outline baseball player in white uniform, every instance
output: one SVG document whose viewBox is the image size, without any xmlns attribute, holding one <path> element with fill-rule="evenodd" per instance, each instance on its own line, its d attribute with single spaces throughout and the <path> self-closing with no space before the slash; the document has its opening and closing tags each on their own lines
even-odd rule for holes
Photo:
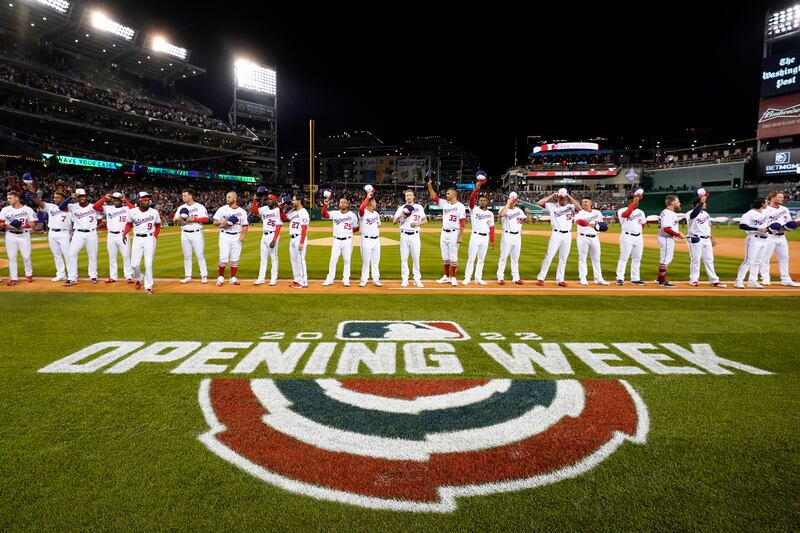
<svg viewBox="0 0 800 533">
<path fill-rule="evenodd" d="M 677 215 L 681 207 L 679 198 L 674 195 L 668 195 L 665 199 L 665 208 L 659 216 L 659 222 L 658 241 L 660 254 L 659 265 L 659 271 L 657 281 L 659 285 L 666 287 L 674 287 L 674 284 L 667 280 L 667 275 L 668 265 L 673 261 L 676 239 L 685 239 L 685 235 L 679 231 L 679 222 Z"/>
<path fill-rule="evenodd" d="M 629 257 L 631 262 L 630 271 L 631 284 L 642 286 L 647 284 L 641 278 L 640 270 L 643 251 L 643 228 L 647 223 L 645 213 L 637 207 L 644 194 L 643 189 L 637 189 L 630 199 L 627 207 L 618 209 L 618 218 L 621 226 L 620 233 L 620 253 L 616 270 L 616 284 L 620 286 L 624 285 L 625 273 Z"/>
<path fill-rule="evenodd" d="M 767 196 L 767 206 L 764 211 L 767 215 L 770 231 L 765 245 L 763 262 L 760 268 L 761 283 L 766 286 L 771 285 L 770 268 L 770 263 L 773 252 L 777 255 L 782 286 L 800 287 L 800 283 L 793 281 L 789 271 L 789 247 L 785 234 L 788 223 L 793 222 L 789 210 L 783 205 L 785 198 L 783 192 L 773 191 Z"/>
<path fill-rule="evenodd" d="M 475 206 L 483 180 L 478 180 L 469 198 L 471 232 L 468 250 L 468 258 L 465 271 L 465 275 L 462 285 L 469 285 L 474 274 L 475 282 L 480 285 L 488 285 L 483 279 L 483 269 L 485 257 L 489 246 L 494 250 L 495 242 L 495 224 L 494 215 L 488 208 L 488 198 L 482 195 L 478 201 L 479 206 Z"/>
<path fill-rule="evenodd" d="M 572 227 L 575 214 L 580 210 L 581 206 L 574 198 L 569 195 L 567 190 L 563 188 L 537 202 L 539 206 L 547 210 L 549 214 L 552 231 L 549 241 L 547 252 L 538 275 L 536 284 L 542 286 L 546 277 L 553 259 L 557 252 L 559 257 L 555 280 L 558 286 L 566 287 L 566 283 L 564 278 L 566 265 L 572 242 Z"/>
<path fill-rule="evenodd" d="M 37 207 L 47 215 L 48 241 L 54 260 L 56 271 L 56 276 L 50 280 L 56 282 L 66 280 L 66 266 L 68 261 L 70 241 L 72 230 L 71 216 L 67 210 L 67 194 L 60 190 L 53 193 L 53 203 L 45 202 L 40 198 L 35 199 Z"/>
<path fill-rule="evenodd" d="M 362 261 L 362 269 L 359 287 L 363 287 L 367 284 L 371 271 L 373 283 L 376 287 L 381 287 L 379 267 L 381 250 L 380 236 L 381 216 L 376 210 L 376 203 L 372 186 L 366 185 L 367 196 L 359 207 L 360 227 L 361 238 L 360 243 L 360 249 Z"/>
<path fill-rule="evenodd" d="M 7 254 L 10 278 L 7 283 L 8 287 L 19 284 L 18 273 L 18 253 L 22 256 L 25 275 L 27 282 L 33 282 L 33 273 L 31 257 L 31 232 L 38 224 L 37 216 L 33 209 L 21 203 L 21 194 L 16 191 L 9 191 L 7 195 L 8 205 L 0 209 L 0 226 L 6 229 L 5 245 Z"/>
<path fill-rule="evenodd" d="M 269 260 L 272 266 L 269 286 L 277 285 L 279 264 L 278 259 L 278 251 L 279 237 L 282 226 L 281 211 L 277 204 L 277 197 L 273 194 L 267 194 L 266 205 L 259 207 L 257 198 L 253 197 L 250 213 L 261 218 L 263 226 L 260 249 L 260 263 L 258 276 L 254 284 L 259 285 L 266 283 L 266 276 Z"/>
<path fill-rule="evenodd" d="M 322 285 L 328 286 L 333 284 L 340 254 L 343 259 L 343 265 L 342 282 L 345 287 L 350 287 L 349 283 L 352 252 L 352 242 L 354 231 L 358 231 L 358 219 L 355 213 L 351 212 L 349 201 L 345 198 L 339 199 L 339 210 L 330 212 L 328 208 L 330 201 L 328 197 L 324 201 L 321 214 L 322 218 L 330 219 L 333 224 L 333 239 L 329 264 L 329 270 L 326 278 Z"/>
<path fill-rule="evenodd" d="M 192 189 L 185 189 L 181 192 L 183 204 L 178 207 L 173 220 L 175 224 L 181 226 L 181 247 L 183 256 L 185 277 L 179 283 L 190 283 L 192 278 L 192 255 L 196 255 L 201 278 L 201 283 L 205 284 L 208 280 L 208 269 L 204 252 L 204 242 L 203 225 L 209 221 L 207 208 L 194 200 L 196 192 Z"/>
<path fill-rule="evenodd" d="M 594 208 L 593 202 L 590 198 L 586 197 L 581 200 L 581 210 L 574 216 L 577 227 L 578 268 L 580 285 L 588 286 L 588 270 L 586 262 L 587 255 L 591 258 L 594 282 L 599 285 L 610 285 L 603 279 L 600 259 L 601 255 L 601 248 L 599 240 L 599 232 L 607 231 L 608 227 L 600 211 Z"/>
<path fill-rule="evenodd" d="M 292 205 L 292 210 L 287 213 L 281 212 L 283 222 L 288 223 L 289 227 L 290 239 L 289 248 L 293 274 L 293 281 L 290 287 L 295 289 L 308 288 L 307 266 L 305 258 L 307 245 L 307 234 L 310 221 L 310 217 L 308 212 L 304 207 L 304 198 L 296 195 L 292 197 L 288 196 L 283 197 L 283 206 Z"/>
<path fill-rule="evenodd" d="M 123 234 L 126 224 L 128 211 L 136 206 L 126 199 L 122 193 L 115 192 L 111 194 L 107 194 L 95 203 L 93 207 L 95 211 L 103 213 L 106 219 L 106 224 L 108 232 L 107 239 L 107 250 L 109 258 L 109 276 L 104 283 L 113 283 L 118 281 L 118 273 L 117 254 L 121 255 L 123 259 L 123 274 L 129 283 L 133 283 L 132 276 L 131 259 L 128 241 L 123 239 Z M 106 200 L 111 200 L 114 205 L 105 205 Z"/>
<path fill-rule="evenodd" d="M 248 229 L 248 224 L 247 214 L 244 209 L 238 206 L 238 194 L 232 191 L 226 194 L 226 205 L 219 208 L 213 216 L 213 224 L 219 227 L 219 255 L 217 287 L 221 287 L 224 283 L 225 269 L 230 261 L 230 285 L 240 285 L 237 275 L 239 261 L 241 254 L 243 240 Z"/>
<path fill-rule="evenodd" d="M 132 231 L 134 236 L 131 255 L 131 259 L 136 290 L 140 289 L 144 280 L 145 294 L 152 294 L 153 284 L 153 260 L 158 236 L 161 228 L 161 221 L 160 214 L 150 206 L 150 195 L 146 192 L 140 192 L 137 197 L 137 206 L 129 210 L 123 236 L 123 243 L 127 243 L 127 235 Z M 144 259 L 145 271 L 143 278 L 141 268 L 142 258 Z"/>
<path fill-rule="evenodd" d="M 500 245 L 500 256 L 498 261 L 497 278 L 499 286 L 505 284 L 504 278 L 506 263 L 510 255 L 512 282 L 519 285 L 523 284 L 519 271 L 519 260 L 521 249 L 521 239 L 522 223 L 531 223 L 531 216 L 528 208 L 522 209 L 517 206 L 518 196 L 516 192 L 511 192 L 504 207 L 499 211 L 498 216 L 501 221 L 503 232 Z"/>
<path fill-rule="evenodd" d="M 745 257 L 738 270 L 737 276 L 734 287 L 741 289 L 745 288 L 744 281 L 745 276 L 749 271 L 748 287 L 759 289 L 765 288 L 758 281 L 758 272 L 762 262 L 768 238 L 769 228 L 768 215 L 765 211 L 766 205 L 765 199 L 761 198 L 753 202 L 750 210 L 741 217 L 739 228 L 747 232 L 745 240 Z"/>
<path fill-rule="evenodd" d="M 69 203 L 68 208 L 72 220 L 73 232 L 70 244 L 67 267 L 68 277 L 64 286 L 72 286 L 77 284 L 78 274 L 78 256 L 82 248 L 86 248 L 88 260 L 88 275 L 92 283 L 97 283 L 98 273 L 97 267 L 98 239 L 96 230 L 98 223 L 98 214 L 93 205 L 90 204 L 84 189 L 77 189 L 72 196 L 72 200 L 78 203 Z"/>
<path fill-rule="evenodd" d="M 440 198 L 434 189 L 431 177 L 429 177 L 427 184 L 432 201 L 442 209 L 442 225 L 440 239 L 440 249 L 443 262 L 444 274 L 436 283 L 441 284 L 449 283 L 453 286 L 458 286 L 457 277 L 458 252 L 466 222 L 466 208 L 458 199 L 458 194 L 455 188 L 448 188 L 446 192 L 446 199 Z"/>
<path fill-rule="evenodd" d="M 415 196 L 412 188 L 404 191 L 406 205 L 398 207 L 392 222 L 400 225 L 401 283 L 401 287 L 407 287 L 409 283 L 409 277 L 408 258 L 410 253 L 412 260 L 414 286 L 423 287 L 421 276 L 419 259 L 421 246 L 419 233 L 422 227 L 428 220 L 423 208 L 420 204 L 415 203 Z"/>
<path fill-rule="evenodd" d="M 714 259 L 713 248 L 716 244 L 711 233 L 711 218 L 707 211 L 707 203 L 708 195 L 702 187 L 698 192 L 698 196 L 692 203 L 692 209 L 687 216 L 687 239 L 690 262 L 689 282 L 691 286 L 699 286 L 700 268 L 701 261 L 703 262 L 710 284 L 716 287 L 725 288 L 726 284 L 721 283 L 714 269 Z"/>
</svg>

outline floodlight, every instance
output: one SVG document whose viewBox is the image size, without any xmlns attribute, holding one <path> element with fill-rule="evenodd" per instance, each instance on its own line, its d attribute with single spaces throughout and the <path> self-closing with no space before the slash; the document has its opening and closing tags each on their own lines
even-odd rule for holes
<svg viewBox="0 0 800 533">
<path fill-rule="evenodd" d="M 156 52 L 160 52 L 178 58 L 182 60 L 186 60 L 188 53 L 187 49 L 170 44 L 163 36 L 156 36 L 152 38 L 151 45 L 151 49 Z"/>
<path fill-rule="evenodd" d="M 274 70 L 260 66 L 250 61 L 240 58 L 235 61 L 234 66 L 236 87 L 244 89 L 274 95 L 276 94 L 276 73 Z"/>
<path fill-rule="evenodd" d="M 111 33 L 127 40 L 132 40 L 136 32 L 131 28 L 122 25 L 109 19 L 106 15 L 99 11 L 94 11 L 91 15 L 91 20 L 92 26 L 100 30 Z"/>
</svg>

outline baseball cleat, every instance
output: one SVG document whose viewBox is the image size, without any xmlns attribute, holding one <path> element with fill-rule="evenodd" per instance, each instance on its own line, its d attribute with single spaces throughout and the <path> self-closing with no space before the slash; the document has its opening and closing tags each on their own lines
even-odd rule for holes
<svg viewBox="0 0 800 533">
<path fill-rule="evenodd" d="M 699 282 L 695 281 L 693 281 L 688 284 L 693 287 L 697 287 L 699 286 Z"/>
<path fill-rule="evenodd" d="M 346 287 L 350 287 L 350 282 L 348 281 L 343 281 L 343 286 Z"/>
<path fill-rule="evenodd" d="M 450 280 L 450 284 L 457 287 L 458 286 L 458 282 L 456 278 L 455 277 L 451 277 Z"/>
<path fill-rule="evenodd" d="M 581 280 L 580 279 L 579 284 L 583 286 L 588 286 L 588 281 L 586 280 Z"/>
<path fill-rule="evenodd" d="M 28 283 L 32 283 L 33 281 L 33 276 L 26 276 L 26 280 Z"/>
<path fill-rule="evenodd" d="M 647 283 L 641 280 L 637 280 L 635 281 L 631 281 L 631 285 L 632 284 L 640 286 L 645 286 L 646 284 Z"/>
<path fill-rule="evenodd" d="M 52 282 L 66 281 L 66 278 L 60 277 L 55 277 L 51 279 L 51 283 Z"/>
<path fill-rule="evenodd" d="M 92 284 L 96 284 L 98 281 L 98 279 L 96 278 L 91 278 L 90 280 Z"/>
<path fill-rule="evenodd" d="M 191 282 L 191 277 L 189 277 L 187 276 L 180 280 L 181 285 L 182 284 L 186 284 Z"/>
<path fill-rule="evenodd" d="M 6 284 L 8 285 L 6 286 L 14 286 L 18 284 L 18 280 L 16 280 L 10 279 L 12 280 L 8 280 Z"/>
<path fill-rule="evenodd" d="M 623 286 L 624 284 L 624 280 L 620 279 L 618 279 L 617 278 L 616 283 L 619 286 Z"/>
<path fill-rule="evenodd" d="M 406 280 L 402 280 L 401 285 L 399 286 L 403 287 L 407 287 L 409 286 L 409 282 Z"/>
<path fill-rule="evenodd" d="M 328 286 L 333 285 L 333 281 L 331 280 L 327 280 L 321 284 L 323 285 L 321 286 Z"/>
<path fill-rule="evenodd" d="M 672 287 L 676 286 L 672 283 L 666 280 L 659 282 L 660 287 L 661 286 L 666 287 Z"/>
<path fill-rule="evenodd" d="M 475 280 L 475 284 L 476 283 L 483 286 L 487 285 L 489 284 L 481 279 L 478 280 Z"/>
<path fill-rule="evenodd" d="M 115 283 L 119 280 L 111 278 L 107 278 L 107 279 L 103 282 L 107 284 L 114 283 Z"/>
<path fill-rule="evenodd" d="M 536 281 L 536 285 L 539 286 L 544 286 L 544 280 L 539 279 Z"/>
<path fill-rule="evenodd" d="M 140 280 L 136 280 L 134 286 L 135 289 L 138 290 L 142 288 L 142 281 Z"/>
<path fill-rule="evenodd" d="M 791 280 L 789 281 L 780 283 L 784 286 L 795 287 L 800 287 L 800 283 Z"/>
<path fill-rule="evenodd" d="M 435 282 L 438 284 L 442 284 L 449 283 L 450 279 L 450 277 L 448 276 L 444 276 Z"/>
<path fill-rule="evenodd" d="M 145 289 L 145 294 L 153 294 L 153 290 L 151 289 Z"/>
<path fill-rule="evenodd" d="M 757 282 L 748 282 L 747 287 L 750 288 L 759 289 L 763 289 L 764 287 L 764 285 Z"/>
<path fill-rule="evenodd" d="M 134 282 L 135 281 L 131 278 L 126 278 L 126 282 L 129 284 L 133 284 Z"/>
<path fill-rule="evenodd" d="M 379 281 L 375 281 L 374 280 L 373 285 L 377 287 L 381 287 L 384 285 Z"/>
<path fill-rule="evenodd" d="M 290 285 L 290 288 L 298 289 L 303 287 L 300 283 L 296 282 L 292 282 Z"/>
<path fill-rule="evenodd" d="M 502 279 L 500 279 L 496 282 L 500 285 L 504 285 L 505 283 L 506 282 Z"/>
<path fill-rule="evenodd" d="M 257 279 L 254 283 L 254 285 L 262 285 L 266 283 L 267 282 L 263 279 Z"/>
<path fill-rule="evenodd" d="M 77 281 L 69 280 L 68 280 L 62 285 L 66 287 L 70 287 L 76 285 L 77 285 Z"/>
<path fill-rule="evenodd" d="M 734 288 L 740 289 L 744 289 L 745 287 L 745 285 L 740 281 L 736 281 L 734 284 Z"/>
<path fill-rule="evenodd" d="M 770 280 L 762 280 L 760 284 L 765 287 L 767 286 L 771 286 L 772 285 Z"/>
<path fill-rule="evenodd" d="M 462 285 L 466 286 L 470 284 L 470 280 L 466 279 L 462 281 Z"/>
<path fill-rule="evenodd" d="M 563 281 L 561 281 L 556 283 L 558 287 L 567 287 L 567 284 Z"/>
<path fill-rule="evenodd" d="M 277 280 L 271 280 L 269 284 L 269 286 L 273 286 L 277 285 Z"/>
<path fill-rule="evenodd" d="M 716 283 L 712 283 L 710 284 L 714 287 L 721 288 L 726 288 L 727 286 L 727 284 L 719 282 L 714 282 Z"/>
<path fill-rule="evenodd" d="M 424 286 L 422 282 L 418 280 L 415 280 L 414 283 L 415 287 L 419 288 L 423 288 Z"/>
<path fill-rule="evenodd" d="M 302 283 L 301 288 L 308 288 L 308 284 L 303 284 Z"/>
<path fill-rule="evenodd" d="M 513 283 L 517 285 L 522 285 L 525 283 L 520 279 L 516 280 L 514 280 Z"/>
<path fill-rule="evenodd" d="M 219 276 L 217 279 L 216 286 L 218 287 L 222 287 L 224 283 L 224 278 L 223 276 Z"/>
<path fill-rule="evenodd" d="M 368 284 L 367 283 L 366 281 L 362 281 L 359 283 L 359 287 L 363 288 L 364 287 Z"/>
<path fill-rule="evenodd" d="M 205 276 L 201 277 L 201 283 L 203 284 L 207 284 L 208 280 L 209 279 Z"/>
<path fill-rule="evenodd" d="M 603 279 L 598 279 L 600 280 L 595 280 L 595 284 L 596 284 L 604 286 L 608 286 L 610 285 L 609 282 L 608 282 Z"/>
<path fill-rule="evenodd" d="M 232 277 L 230 280 L 230 284 L 232 285 L 236 285 L 236 286 L 240 285 L 240 282 L 237 277 Z"/>
</svg>

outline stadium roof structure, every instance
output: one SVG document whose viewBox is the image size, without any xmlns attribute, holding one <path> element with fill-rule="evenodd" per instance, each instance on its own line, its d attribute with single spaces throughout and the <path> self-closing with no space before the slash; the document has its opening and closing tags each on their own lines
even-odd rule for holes
<svg viewBox="0 0 800 533">
<path fill-rule="evenodd" d="M 555 157 L 577 155 L 583 155 L 614 154 L 613 150 L 561 150 L 557 151 L 551 151 L 537 152 L 529 154 L 529 157 Z"/>
<path fill-rule="evenodd" d="M 158 36 L 147 35 L 116 21 L 108 14 L 76 5 L 65 0 L 11 0 L 0 3 L 0 32 L 11 34 L 22 35 L 50 43 L 57 50 L 107 63 L 129 73 L 170 83 L 178 79 L 191 77 L 205 73 L 204 69 L 188 62 L 190 51 L 170 44 Z"/>
</svg>

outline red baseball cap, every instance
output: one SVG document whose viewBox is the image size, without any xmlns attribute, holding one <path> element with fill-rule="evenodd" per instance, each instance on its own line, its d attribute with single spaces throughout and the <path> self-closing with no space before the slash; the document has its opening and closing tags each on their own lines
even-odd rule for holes
<svg viewBox="0 0 800 533">
<path fill-rule="evenodd" d="M 267 199 L 277 201 L 277 197 L 273 194 L 269 194 L 267 197 Z"/>
</svg>

